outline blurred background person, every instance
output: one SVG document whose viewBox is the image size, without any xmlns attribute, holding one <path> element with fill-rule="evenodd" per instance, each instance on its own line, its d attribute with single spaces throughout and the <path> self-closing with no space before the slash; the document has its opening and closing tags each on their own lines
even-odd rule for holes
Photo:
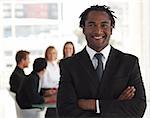
<svg viewBox="0 0 150 118">
<path fill-rule="evenodd" d="M 50 46 L 46 49 L 45 54 L 45 58 L 47 61 L 47 66 L 46 71 L 44 75 L 44 79 L 42 81 L 42 91 L 43 91 L 42 93 L 46 95 L 48 95 L 52 93 L 56 93 L 54 94 L 57 95 L 57 90 L 60 76 L 60 72 L 59 67 L 57 60 L 57 51 L 55 47 L 54 46 Z M 48 108 L 46 113 L 46 117 L 50 118 L 51 116 L 52 118 L 56 117 L 56 108 Z M 53 97 L 54 98 L 49 101 L 51 103 L 57 104 L 56 103 L 56 97 L 57 96 Z"/>
<path fill-rule="evenodd" d="M 73 42 L 69 41 L 68 41 L 64 44 L 63 51 L 63 58 L 66 58 L 74 55 L 75 53 L 75 48 Z"/>
<path fill-rule="evenodd" d="M 16 93 L 17 93 L 18 90 L 20 85 L 22 84 L 23 80 L 26 76 L 24 72 L 24 68 L 27 68 L 29 64 L 30 60 L 29 62 L 29 54 L 31 53 L 25 50 L 21 50 L 17 52 L 16 55 L 15 59 L 16 61 L 16 66 L 10 77 L 10 82 L 9 80 L 10 87 L 10 91 Z"/>
<path fill-rule="evenodd" d="M 45 58 L 47 61 L 47 66 L 46 71 L 44 75 L 44 79 L 42 81 L 42 88 L 49 89 L 56 89 L 58 88 L 58 84 L 60 76 L 60 72 L 59 67 L 57 60 L 57 52 L 55 47 L 54 46 L 50 46 L 46 49 L 45 54 Z"/>
<path fill-rule="evenodd" d="M 33 64 L 33 71 L 24 79 L 23 83 L 18 92 L 16 95 L 16 99 L 18 104 L 22 110 L 23 118 L 45 118 L 45 110 L 41 111 L 41 109 L 34 107 L 33 106 L 33 105 L 47 103 L 52 95 L 52 94 L 49 96 L 42 96 L 40 93 L 41 85 L 40 80 L 43 79 L 43 75 L 44 75 L 47 64 L 46 59 L 44 58 L 36 58 Z"/>
</svg>

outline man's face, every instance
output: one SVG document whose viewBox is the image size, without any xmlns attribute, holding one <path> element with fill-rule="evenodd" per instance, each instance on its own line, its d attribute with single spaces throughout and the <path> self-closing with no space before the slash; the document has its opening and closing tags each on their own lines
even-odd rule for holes
<svg viewBox="0 0 150 118">
<path fill-rule="evenodd" d="M 23 62 L 24 68 L 28 67 L 28 66 L 30 62 L 29 55 L 26 55 L 26 59 L 23 59 Z"/>
<path fill-rule="evenodd" d="M 112 33 L 112 30 L 111 21 L 108 14 L 106 12 L 100 11 L 93 11 L 89 12 L 89 13 L 85 22 L 85 26 L 83 26 L 83 32 L 86 38 L 88 46 L 96 51 L 101 51 L 102 49 L 108 45 L 110 37 Z"/>
</svg>

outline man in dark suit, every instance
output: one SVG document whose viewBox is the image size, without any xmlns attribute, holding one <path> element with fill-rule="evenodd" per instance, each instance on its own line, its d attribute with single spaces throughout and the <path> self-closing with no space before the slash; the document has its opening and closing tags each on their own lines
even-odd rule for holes
<svg viewBox="0 0 150 118">
<path fill-rule="evenodd" d="M 53 93 L 51 93 L 51 95 L 44 96 L 40 94 L 41 85 L 40 80 L 41 79 L 43 79 L 43 75 L 44 75 L 47 64 L 47 62 L 45 58 L 36 58 L 33 64 L 33 70 L 24 80 L 22 85 L 18 91 L 16 95 L 16 99 L 18 104 L 22 110 L 23 118 L 38 118 L 39 109 L 37 109 L 31 106 L 33 105 L 45 103 L 48 103 L 50 99 L 53 95 Z M 45 113 L 44 116 L 42 117 L 45 117 Z"/>
<path fill-rule="evenodd" d="M 80 26 L 83 30 L 83 32 L 87 41 L 87 46 L 80 52 L 72 57 L 62 60 L 60 64 L 61 77 L 58 90 L 57 103 L 58 117 L 88 117 L 111 118 L 138 118 L 142 117 L 145 111 L 146 107 L 146 99 L 144 86 L 142 80 L 140 69 L 138 61 L 138 58 L 133 55 L 124 53 L 114 48 L 109 44 L 109 40 L 112 33 L 112 30 L 115 26 L 115 17 L 109 7 L 105 6 L 92 6 L 84 11 L 80 16 Z M 100 55 L 100 62 L 96 55 Z"/>
<path fill-rule="evenodd" d="M 19 105 L 22 109 L 30 109 L 32 108 L 32 104 L 40 104 L 44 103 L 44 99 L 42 95 L 40 95 L 40 87 L 39 89 L 40 81 L 41 76 L 40 78 L 41 75 L 42 77 L 45 71 L 45 67 L 46 69 L 47 64 L 46 60 L 43 58 L 39 58 L 35 59 L 35 60 L 33 64 L 33 71 L 24 79 L 23 83 L 18 92 L 16 95 L 16 98 Z"/>
<path fill-rule="evenodd" d="M 17 64 L 12 74 L 11 74 L 9 83 L 10 85 L 10 91 L 15 92 L 13 93 L 17 93 L 18 90 L 23 81 L 26 76 L 24 72 L 24 68 L 27 68 L 29 64 L 30 60 L 29 62 L 29 54 L 31 53 L 25 50 L 21 50 L 17 52 L 16 55 L 15 60 L 16 58 L 16 64 Z"/>
</svg>

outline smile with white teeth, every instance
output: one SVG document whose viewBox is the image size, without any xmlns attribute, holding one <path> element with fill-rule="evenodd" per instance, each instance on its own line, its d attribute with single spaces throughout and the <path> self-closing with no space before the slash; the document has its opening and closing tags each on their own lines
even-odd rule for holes
<svg viewBox="0 0 150 118">
<path fill-rule="evenodd" d="M 96 40 L 103 39 L 105 37 L 103 36 L 94 36 L 94 37 Z"/>
</svg>

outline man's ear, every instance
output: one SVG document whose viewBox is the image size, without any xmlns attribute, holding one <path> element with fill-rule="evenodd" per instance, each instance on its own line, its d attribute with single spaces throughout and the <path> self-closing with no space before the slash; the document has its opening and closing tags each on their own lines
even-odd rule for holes
<svg viewBox="0 0 150 118">
<path fill-rule="evenodd" d="M 20 63 L 24 63 L 26 60 L 25 59 L 21 59 Z"/>
</svg>

